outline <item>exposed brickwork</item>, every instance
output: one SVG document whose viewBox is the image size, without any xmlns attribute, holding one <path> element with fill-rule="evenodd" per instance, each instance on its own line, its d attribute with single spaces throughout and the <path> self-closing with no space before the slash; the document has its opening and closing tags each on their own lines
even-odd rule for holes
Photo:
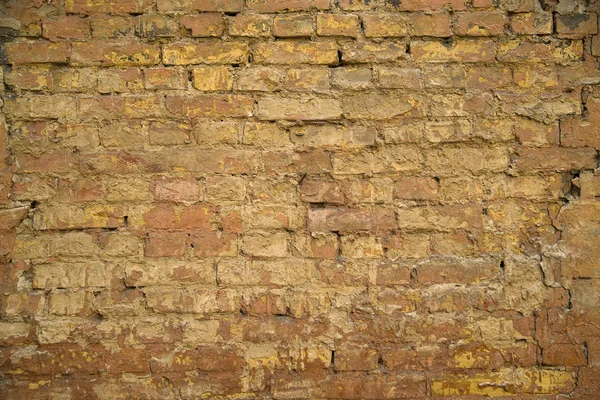
<svg viewBox="0 0 600 400">
<path fill-rule="evenodd" d="M 600 398 L 600 68 L 599 3 L 579 0 L 0 0 L 0 374 L 0 399 L 230 398 L 235 399 L 357 399 Z"/>
</svg>

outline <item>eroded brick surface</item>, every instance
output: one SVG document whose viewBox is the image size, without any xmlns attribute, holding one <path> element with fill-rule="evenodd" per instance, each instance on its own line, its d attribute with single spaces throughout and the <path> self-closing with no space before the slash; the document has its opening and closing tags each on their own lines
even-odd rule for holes
<svg viewBox="0 0 600 400">
<path fill-rule="evenodd" d="M 600 399 L 600 172 L 600 43 L 597 2 L 573 0 L 22 0 L 0 1 L 0 399 L 196 399 L 482 399 Z"/>
</svg>

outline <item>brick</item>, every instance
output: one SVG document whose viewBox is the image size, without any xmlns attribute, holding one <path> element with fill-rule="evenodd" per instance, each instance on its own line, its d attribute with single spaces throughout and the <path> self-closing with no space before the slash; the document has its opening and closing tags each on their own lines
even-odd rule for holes
<svg viewBox="0 0 600 400">
<path fill-rule="evenodd" d="M 142 72 L 137 68 L 128 68 L 124 69 L 105 69 L 98 73 L 98 84 L 97 88 L 100 93 L 113 93 L 136 92 L 142 91 L 144 87 Z"/>
<path fill-rule="evenodd" d="M 286 257 L 288 253 L 287 236 L 286 232 L 277 232 L 273 233 L 267 232 L 249 232 L 243 236 L 241 249 L 244 254 L 256 257 Z"/>
<path fill-rule="evenodd" d="M 301 193 L 301 199 L 306 202 L 313 203 L 321 203 L 344 204 L 344 196 L 341 190 L 341 185 L 337 182 L 326 182 L 319 180 L 309 180 L 307 179 L 302 182 L 300 189 Z"/>
<path fill-rule="evenodd" d="M 447 37 L 451 36 L 450 17 L 447 13 L 441 13 L 424 14 L 413 14 L 410 16 L 412 25 L 412 36 L 418 36 Z"/>
<path fill-rule="evenodd" d="M 194 131 L 196 139 L 199 144 L 209 145 L 218 144 L 237 144 L 241 135 L 242 128 L 242 124 L 234 121 L 224 121 L 222 122 L 201 122 L 195 125 Z"/>
<path fill-rule="evenodd" d="M 176 20 L 168 16 L 160 15 L 143 15 L 136 18 L 135 22 L 136 32 L 138 36 L 152 39 L 159 38 L 167 38 L 176 36 L 179 29 L 179 25 Z"/>
<path fill-rule="evenodd" d="M 239 71 L 237 75 L 236 90 L 259 91 L 267 92 L 274 91 L 280 88 L 282 82 L 284 77 L 283 72 L 277 69 L 265 67 L 258 67 L 254 68 L 246 68 Z"/>
<path fill-rule="evenodd" d="M 213 67 L 205 67 L 195 68 L 193 71 L 193 85 L 196 89 L 204 91 L 228 91 L 232 89 L 233 85 L 233 73 L 228 67 L 215 66 Z"/>
<path fill-rule="evenodd" d="M 402 14 L 376 14 L 372 15 L 363 15 L 362 20 L 364 27 L 364 33 L 366 37 L 400 37 L 409 36 L 411 28 L 411 23 L 409 18 Z"/>
<path fill-rule="evenodd" d="M 506 62 L 538 62 L 542 61 L 559 62 L 575 60 L 581 59 L 583 55 L 583 47 L 581 42 L 576 40 L 568 41 L 558 41 L 554 40 L 548 43 L 542 43 L 526 40 L 517 39 L 510 40 L 500 44 L 497 50 L 497 57 L 499 61 Z"/>
<path fill-rule="evenodd" d="M 518 34 L 529 35 L 546 35 L 552 33 L 553 25 L 552 13 L 548 12 L 542 12 L 538 13 L 522 13 L 511 15 L 511 27 L 514 32 Z"/>
<path fill-rule="evenodd" d="M 254 62 L 268 64 L 313 64 L 336 65 L 338 61 L 337 45 L 333 42 L 328 41 L 324 42 L 298 41 L 283 40 L 269 43 L 261 42 L 256 45 L 253 52 Z"/>
<path fill-rule="evenodd" d="M 253 146 L 270 147 L 272 148 L 283 147 L 289 144 L 289 139 L 287 133 L 275 124 L 267 123 L 247 123 L 244 128 L 242 143 L 248 145 Z"/>
<path fill-rule="evenodd" d="M 274 18 L 273 29 L 273 35 L 276 37 L 310 37 L 314 31 L 314 18 L 309 15 L 290 15 L 282 14 L 284 15 L 279 15 Z"/>
<path fill-rule="evenodd" d="M 145 245 L 145 255 L 148 257 L 180 257 L 184 255 L 187 247 L 189 238 L 186 233 L 176 232 L 152 232 L 147 235 Z"/>
<path fill-rule="evenodd" d="M 357 94 L 355 95 L 349 95 L 343 98 L 342 103 L 342 109 L 345 116 L 350 119 L 387 119 L 418 112 L 414 106 L 417 106 L 412 99 L 396 95 L 389 95 L 383 94 L 379 95 L 367 94 Z"/>
<path fill-rule="evenodd" d="M 229 20 L 229 33 L 231 36 L 254 37 L 267 37 L 271 35 L 273 21 L 272 17 L 265 15 L 245 15 L 239 14 Z"/>
<path fill-rule="evenodd" d="M 455 33 L 462 36 L 498 36 L 503 34 L 504 32 L 505 25 L 507 25 L 508 21 L 505 15 L 500 13 L 487 12 L 478 12 L 474 13 L 458 13 L 454 29 Z"/>
<path fill-rule="evenodd" d="M 7 61 L 10 64 L 52 63 L 63 64 L 67 63 L 67 59 L 71 54 L 71 45 L 63 42 L 58 43 L 46 42 L 12 42 L 5 44 L 4 49 Z"/>
<path fill-rule="evenodd" d="M 347 127 L 335 125 L 305 125 L 301 127 L 295 127 L 291 129 L 291 141 L 296 144 L 311 147 L 327 146 L 332 147 L 361 146 L 369 146 L 375 144 L 376 132 L 374 129 L 368 127 L 360 126 Z"/>
<path fill-rule="evenodd" d="M 343 89 L 358 90 L 371 88 L 373 86 L 372 79 L 373 74 L 371 69 L 358 67 L 344 67 L 340 68 L 336 68 L 332 70 L 332 85 Z"/>
<path fill-rule="evenodd" d="M 154 184 L 153 191 L 155 199 L 163 201 L 184 202 L 188 201 L 191 202 L 196 201 L 200 199 L 200 190 L 198 182 L 192 179 L 157 179 Z"/>
<path fill-rule="evenodd" d="M 6 73 L 4 79 L 6 85 L 21 90 L 28 90 L 37 91 L 52 90 L 54 86 L 53 80 L 53 76 L 49 69 L 44 67 L 39 68 L 33 67 L 22 67 L 16 66 Z"/>
<path fill-rule="evenodd" d="M 330 171 L 332 170 L 331 160 L 329 154 L 321 150 L 314 150 L 302 152 L 275 151 L 264 154 L 264 166 L 267 173 L 273 175 L 281 172 L 293 174 L 302 173 L 318 173 Z"/>
<path fill-rule="evenodd" d="M 184 71 L 178 69 L 166 68 L 150 68 L 144 70 L 144 84 L 146 89 L 169 90 L 186 89 L 187 77 Z"/>
<path fill-rule="evenodd" d="M 163 63 L 167 65 L 209 64 L 239 64 L 246 60 L 248 52 L 248 47 L 246 43 L 228 42 L 215 41 L 207 41 L 194 44 L 176 43 L 165 45 L 163 49 Z"/>
<path fill-rule="evenodd" d="M 420 70 L 412 68 L 382 67 L 384 66 L 375 68 L 374 72 L 378 79 L 379 86 L 385 88 L 416 89 L 422 88 L 421 77 L 422 74 Z"/>
<path fill-rule="evenodd" d="M 583 347 L 579 345 L 555 343 L 556 344 L 550 344 L 546 347 L 542 349 L 542 355 L 544 364 L 549 365 L 583 366 L 587 364 L 586 351 Z"/>
<path fill-rule="evenodd" d="M 266 97 L 259 100 L 258 105 L 257 117 L 262 120 L 275 120 L 279 119 L 292 120 L 327 120 L 340 118 L 342 112 L 339 104 L 336 100 L 330 99 L 320 99 L 314 98 L 313 102 L 301 102 L 295 99 L 287 99 L 276 97 Z"/>
<path fill-rule="evenodd" d="M 326 69 L 304 68 L 295 68 L 287 70 L 287 76 L 284 82 L 284 87 L 288 90 L 296 92 L 326 92 L 329 88 L 329 71 Z"/>
<path fill-rule="evenodd" d="M 317 14 L 317 34 L 320 36 L 340 36 L 357 38 L 358 32 L 359 21 L 358 16 L 341 14 Z"/>
<path fill-rule="evenodd" d="M 372 42 L 352 42 L 343 45 L 342 50 L 342 61 L 349 63 L 360 63 L 387 62 L 398 61 L 407 58 L 406 43 L 402 42 L 386 42 L 382 43 Z"/>
<path fill-rule="evenodd" d="M 411 53 L 415 59 L 430 62 L 449 62 L 453 61 L 462 62 L 490 62 L 495 60 L 496 49 L 493 41 L 485 40 L 456 40 L 450 46 L 446 46 L 440 42 L 434 42 L 416 41 L 411 44 Z"/>
<path fill-rule="evenodd" d="M 550 170 L 563 171 L 573 169 L 594 169 L 595 150 L 588 148 L 578 148 L 574 149 L 560 148 L 532 148 L 522 147 L 517 150 L 518 157 L 515 162 L 515 167 L 520 170 L 528 169 L 529 170 Z"/>
<path fill-rule="evenodd" d="M 227 257 L 236 256 L 238 251 L 237 239 L 237 235 L 231 233 L 217 232 L 208 232 L 191 236 L 195 255 L 199 257 Z"/>
<path fill-rule="evenodd" d="M 254 11 L 259 12 L 271 13 L 276 12 L 305 11 L 314 10 L 325 10 L 329 9 L 329 0 L 247 0 L 247 7 Z"/>
<path fill-rule="evenodd" d="M 190 117 L 221 117 L 225 116 L 232 117 L 246 117 L 252 115 L 254 102 L 252 99 L 246 96 L 234 95 L 204 95 L 200 96 L 190 97 L 169 96 L 166 100 L 166 107 L 172 114 Z"/>
<path fill-rule="evenodd" d="M 139 43 L 128 43 L 101 41 L 95 42 L 89 41 L 84 43 L 73 43 L 73 49 L 71 57 L 71 64 L 75 66 L 148 66 L 158 64 L 160 55 L 158 46 L 150 45 Z"/>
<path fill-rule="evenodd" d="M 596 13 L 592 12 L 591 13 L 577 14 L 567 14 L 565 15 L 557 14 L 555 22 L 556 24 L 556 32 L 560 35 L 565 35 L 569 37 L 581 37 L 598 33 L 598 18 Z"/>
<path fill-rule="evenodd" d="M 308 229 L 315 232 L 338 231 L 358 231 L 378 229 L 383 230 L 394 229 L 396 225 L 394 213 L 389 210 L 383 209 L 350 209 L 342 207 L 340 208 L 331 208 L 309 209 L 308 214 Z"/>
<path fill-rule="evenodd" d="M 92 37 L 97 38 L 113 38 L 125 36 L 133 32 L 134 31 L 133 20 L 131 17 L 105 14 L 92 14 L 90 17 L 91 29 Z"/>
<path fill-rule="evenodd" d="M 198 229 L 210 229 L 211 219 L 214 217 L 215 211 L 212 205 L 197 203 L 190 206 L 173 206 L 166 204 L 155 205 L 143 214 L 143 218 L 145 225 L 148 229 L 170 229 L 175 230 Z"/>
<path fill-rule="evenodd" d="M 350 344 L 346 345 L 343 345 L 338 348 L 336 346 L 334 369 L 337 371 L 359 371 L 363 370 L 366 371 L 376 369 L 378 365 L 378 352 L 374 349 L 367 348 L 369 347 L 357 345 Z"/>
<path fill-rule="evenodd" d="M 339 0 L 339 6 L 342 10 L 347 11 L 365 11 L 374 9 L 375 5 L 371 0 Z"/>
<path fill-rule="evenodd" d="M 67 0 L 65 4 L 65 9 L 67 13 L 79 14 L 98 13 L 140 13 L 145 11 L 149 11 L 152 3 L 150 0 L 131 0 L 121 1 L 115 0 L 101 1 L 95 0 L 91 1 L 85 0 Z"/>
<path fill-rule="evenodd" d="M 88 20 L 80 18 L 76 16 L 66 16 L 53 20 L 47 20 L 43 22 L 43 37 L 50 39 L 87 39 L 90 35 L 90 24 Z"/>
<path fill-rule="evenodd" d="M 180 19 L 180 23 L 181 27 L 191 33 L 191 36 L 196 37 L 218 37 L 222 36 L 224 29 L 224 22 L 221 14 L 210 13 L 191 16 L 182 16 Z"/>
</svg>

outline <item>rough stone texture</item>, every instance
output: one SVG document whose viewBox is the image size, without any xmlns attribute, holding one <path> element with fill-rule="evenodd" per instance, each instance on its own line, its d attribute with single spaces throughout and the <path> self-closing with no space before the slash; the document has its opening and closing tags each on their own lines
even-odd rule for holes
<svg viewBox="0 0 600 400">
<path fill-rule="evenodd" d="M 577 0 L 3 0 L 0 9 L 0 399 L 483 399 L 599 399 L 600 393 L 600 68 L 599 1 Z"/>
</svg>

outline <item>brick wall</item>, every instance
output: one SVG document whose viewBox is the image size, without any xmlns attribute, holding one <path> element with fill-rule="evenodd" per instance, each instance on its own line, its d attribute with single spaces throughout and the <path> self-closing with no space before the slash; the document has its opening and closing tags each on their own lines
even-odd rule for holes
<svg viewBox="0 0 600 400">
<path fill-rule="evenodd" d="M 3 0 L 0 5 L 2 115 L 0 125 L 0 399 L 236 398 L 249 399 L 538 398 L 600 399 L 600 156 L 600 39 L 597 20 L 600 4 L 581 0 Z"/>
</svg>

